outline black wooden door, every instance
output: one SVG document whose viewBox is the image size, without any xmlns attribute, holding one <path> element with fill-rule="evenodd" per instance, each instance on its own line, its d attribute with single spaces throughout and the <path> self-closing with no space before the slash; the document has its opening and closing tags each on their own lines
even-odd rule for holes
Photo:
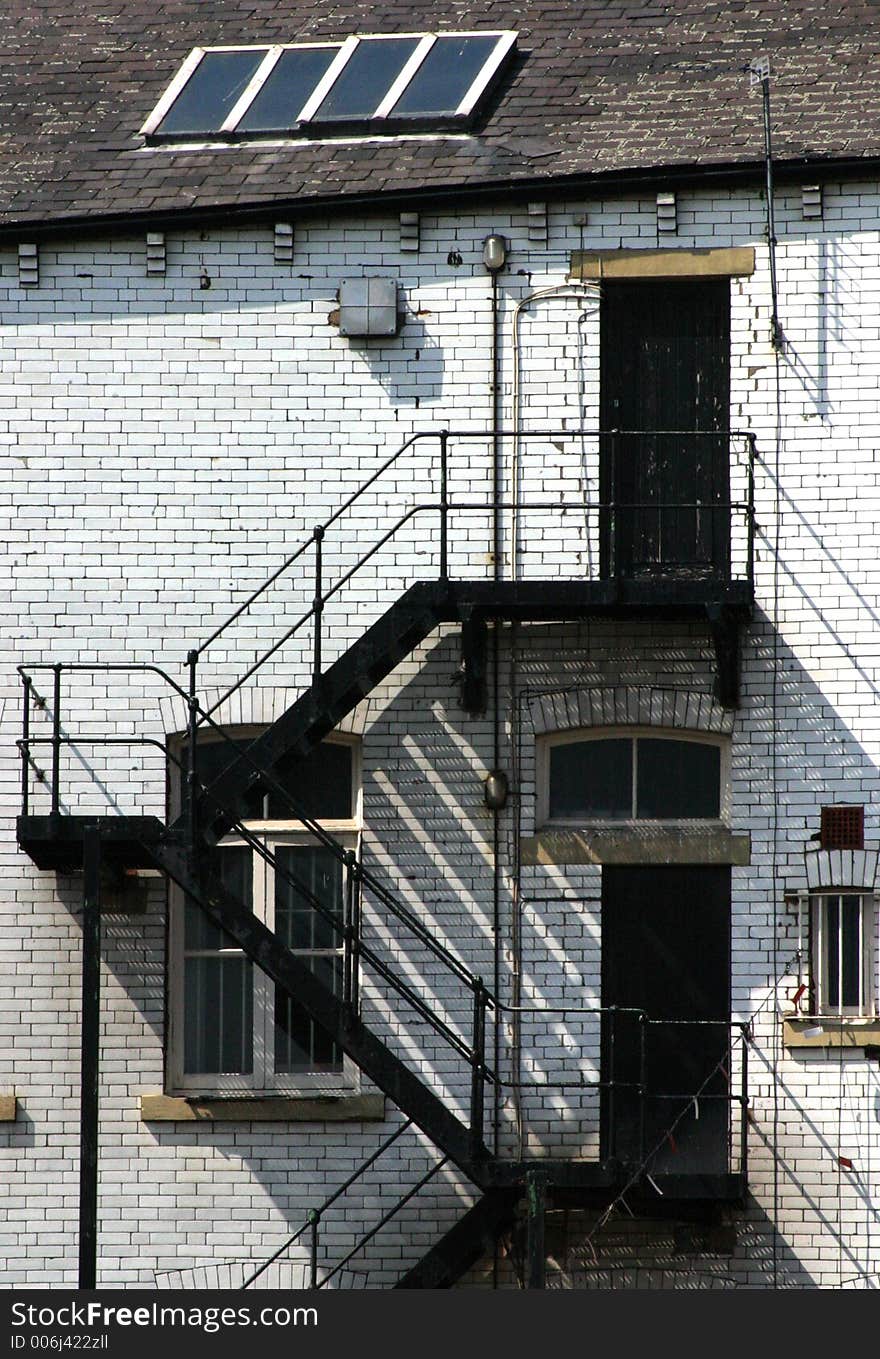
<svg viewBox="0 0 880 1359">
<path fill-rule="evenodd" d="M 601 532 L 604 576 L 726 576 L 729 572 L 729 409 L 730 309 L 728 280 L 707 279 L 699 282 L 610 282 L 604 286 L 601 316 L 600 495 L 603 506 Z"/>
<path fill-rule="evenodd" d="M 669 1173 L 723 1173 L 728 1169 L 729 1061 L 730 870 L 726 867 L 603 867 L 602 877 L 602 1007 L 621 1007 L 617 1013 L 603 1014 L 602 1040 L 603 1120 L 603 1154 L 636 1166 L 656 1147 L 649 1169 Z"/>
</svg>

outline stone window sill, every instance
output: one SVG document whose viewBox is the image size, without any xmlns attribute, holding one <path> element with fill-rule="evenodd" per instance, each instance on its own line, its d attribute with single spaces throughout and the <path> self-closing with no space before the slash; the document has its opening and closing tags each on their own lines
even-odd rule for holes
<svg viewBox="0 0 880 1359">
<path fill-rule="evenodd" d="M 382 1121 L 385 1116 L 385 1099 L 381 1094 L 253 1097 L 179 1097 L 157 1094 L 141 1096 L 141 1119 L 146 1122 L 207 1121 L 240 1122 L 259 1122 L 274 1121 L 297 1122 Z"/>
<path fill-rule="evenodd" d="M 786 1019 L 783 1023 L 783 1043 L 786 1048 L 797 1049 L 819 1048 L 880 1049 L 880 1019 L 859 1019 L 816 1018 L 802 1020 Z"/>
</svg>

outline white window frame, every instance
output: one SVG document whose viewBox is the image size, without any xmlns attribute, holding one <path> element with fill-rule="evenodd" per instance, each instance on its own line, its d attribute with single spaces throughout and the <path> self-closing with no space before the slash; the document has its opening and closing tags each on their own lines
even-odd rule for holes
<svg viewBox="0 0 880 1359">
<path fill-rule="evenodd" d="M 408 39 L 418 39 L 418 45 L 372 114 L 364 115 L 363 122 L 394 122 L 393 109 L 439 38 L 495 38 L 495 45 L 453 113 L 444 115 L 461 121 L 469 116 L 517 40 L 518 32 L 511 30 L 484 31 L 455 31 L 432 34 L 418 33 L 363 34 L 332 42 L 199 47 L 191 51 L 140 129 L 140 135 L 148 137 L 156 133 L 161 123 L 206 55 L 221 52 L 263 51 L 266 55 L 238 100 L 218 130 L 193 134 L 169 135 L 169 140 L 204 140 L 234 134 L 241 120 L 285 51 L 324 48 L 338 49 L 336 56 L 296 117 L 291 119 L 291 126 L 313 124 L 316 129 L 322 124 L 313 121 L 324 100 L 362 42 Z M 438 115 L 424 114 L 425 122 Z"/>
<path fill-rule="evenodd" d="M 345 1054 L 341 1072 L 275 1073 L 271 1068 L 274 1052 L 274 1007 L 275 985 L 253 962 L 253 1071 L 249 1073 L 187 1073 L 184 1069 L 184 976 L 187 953 L 185 947 L 185 895 L 172 883 L 169 893 L 169 915 L 167 983 L 169 993 L 166 1080 L 170 1095 L 233 1095 L 261 1097 L 358 1093 L 361 1083 L 361 1072 Z M 357 737 L 337 732 L 325 738 L 325 744 L 344 744 L 352 750 L 352 817 L 321 820 L 321 826 L 347 849 L 359 851 L 361 810 L 361 743 Z M 289 845 L 315 846 L 320 843 L 298 820 L 254 819 L 243 822 L 247 830 L 260 840 L 271 853 L 275 847 Z M 271 930 L 274 926 L 274 893 L 273 868 L 252 848 L 254 912 Z M 226 734 L 234 739 L 252 739 L 266 729 L 262 726 L 226 727 Z M 239 833 L 225 836 L 218 845 L 220 852 L 227 847 L 250 847 Z M 172 812 L 179 801 L 179 791 L 172 790 Z M 229 949 L 230 955 L 244 956 L 241 948 Z M 180 738 L 179 750 L 185 749 L 185 738 Z M 208 734 L 204 740 L 223 740 Z M 209 956 L 220 956 L 212 949 Z"/>
<path fill-rule="evenodd" d="M 877 898 L 874 892 L 856 888 L 827 888 L 809 895 L 811 946 L 812 1008 L 818 1018 L 865 1019 L 877 1017 L 878 1011 L 877 960 L 877 933 L 878 923 Z M 859 902 L 859 978 L 860 1000 L 857 1006 L 831 1005 L 828 999 L 827 934 L 828 930 L 827 913 L 829 903 L 833 900 L 840 902 L 842 898 L 857 898 Z M 842 951 L 838 945 L 838 997 L 843 995 Z M 842 928 L 842 912 L 838 913 L 838 928 Z"/>
<path fill-rule="evenodd" d="M 538 827 L 561 828 L 587 826 L 622 830 L 635 827 L 687 828 L 729 825 L 731 812 L 731 741 L 723 734 L 639 725 L 623 725 L 552 732 L 541 736 L 536 743 L 536 777 L 537 797 L 536 818 Z M 720 750 L 719 773 L 719 816 L 706 818 L 644 818 L 635 816 L 637 793 L 636 764 L 636 742 L 639 738 L 685 742 L 713 746 Z M 557 746 L 613 739 L 630 739 L 633 743 L 632 817 L 619 819 L 588 817 L 549 817 L 550 789 L 550 751 Z"/>
</svg>

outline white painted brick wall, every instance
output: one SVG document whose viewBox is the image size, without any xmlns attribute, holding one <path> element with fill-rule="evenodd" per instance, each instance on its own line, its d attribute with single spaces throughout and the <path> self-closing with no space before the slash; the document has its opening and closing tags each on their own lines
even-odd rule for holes
<svg viewBox="0 0 880 1359">
<path fill-rule="evenodd" d="M 657 245 L 655 203 L 650 195 L 590 204 L 587 228 L 574 225 L 585 204 L 550 205 L 548 247 L 529 247 L 524 204 L 509 215 L 422 216 L 420 254 L 398 254 L 394 219 L 298 224 L 293 269 L 274 266 L 271 231 L 229 230 L 168 236 L 168 274 L 147 278 L 140 239 L 43 246 L 39 289 L 19 290 L 13 251 L 0 251 L 0 440 L 4 566 L 2 783 L 4 915 L 0 993 L 0 1084 L 19 1096 L 19 1121 L 0 1126 L 3 1283 L 42 1286 L 75 1282 L 79 1008 L 79 882 L 37 871 L 17 849 L 19 693 L 14 667 L 19 661 L 157 663 L 182 683 L 184 657 L 412 433 L 449 427 L 483 434 L 490 424 L 490 283 L 480 264 L 481 240 L 493 228 L 511 237 L 511 269 L 500 277 L 504 422 L 513 420 L 512 308 L 529 293 L 565 283 L 571 249 Z M 772 996 L 797 943 L 796 920 L 782 909 L 782 890 L 804 887 L 803 850 L 827 801 L 865 802 L 868 843 L 877 844 L 878 513 L 878 189 L 871 183 L 826 187 L 824 222 L 801 221 L 799 185 L 780 192 L 778 212 L 783 418 L 777 462 L 767 263 L 760 198 L 745 192 L 680 193 L 678 247 L 756 245 L 757 273 L 732 282 L 732 424 L 758 435 L 757 617 L 744 636 L 743 701 L 733 726 L 733 830 L 752 835 L 752 865 L 733 870 L 733 1007 L 738 1018 L 760 1010 L 751 1059 L 750 1207 L 738 1214 L 739 1244 L 724 1268 L 738 1284 L 766 1285 L 774 1258 L 785 1285 L 832 1287 L 879 1274 L 877 1063 L 781 1050 Z M 147 916 L 107 918 L 102 1015 L 101 1283 L 150 1287 L 168 1272 L 264 1258 L 373 1150 L 398 1120 L 391 1108 L 385 1125 L 142 1124 L 139 1095 L 163 1088 L 165 894 L 155 889 Z M 482 779 L 494 760 L 490 722 L 460 712 L 453 682 L 460 648 L 453 629 L 440 629 L 363 705 L 365 851 L 396 891 L 474 971 L 492 980 L 491 820 L 482 803 Z M 566 437 L 522 439 L 521 498 L 554 503 L 520 516 L 520 573 L 531 578 L 575 577 L 596 568 L 595 526 L 557 501 L 597 491 L 597 447 L 570 430 L 598 422 L 598 323 L 595 309 L 571 296 L 537 301 L 522 312 L 518 379 L 522 430 L 567 425 Z M 63 762 L 63 810 L 164 813 L 164 772 L 157 749 L 88 746 L 89 735 L 162 737 L 183 722 L 158 675 L 76 675 L 65 682 L 64 730 L 81 741 Z M 697 626 L 594 623 L 562 628 L 519 628 L 513 658 L 518 686 L 653 684 L 708 693 L 713 679 L 709 636 Z M 523 869 L 521 883 L 523 993 L 548 1005 L 587 1005 L 600 999 L 599 872 L 591 868 Z M 437 574 L 437 514 L 421 511 L 327 607 L 326 664 L 413 580 Z M 324 544 L 328 580 L 417 501 L 436 500 L 436 442 L 422 441 L 380 477 Z M 300 562 L 206 656 L 200 683 L 217 694 L 310 605 L 314 584 Z M 364 1253 L 369 1287 L 387 1283 L 439 1236 L 473 1198 L 458 1176 L 443 1172 Z M 397 277 L 408 315 L 399 337 L 390 343 L 343 341 L 331 321 L 339 282 L 364 271 Z M 409 1133 L 327 1226 L 337 1254 L 437 1158 L 421 1137 Z M 534 1153 L 596 1154 L 595 1099 L 571 1090 L 548 1100 L 523 1092 L 523 1142 Z M 462 1110 L 468 1072 L 370 982 L 364 1003 L 378 1030 Z M 534 832 L 534 751 L 523 727 L 516 801 L 503 816 L 502 996 L 510 1001 L 515 805 L 525 834 Z M 522 1067 L 564 1072 L 570 1054 L 594 1070 L 598 1043 L 590 1019 L 527 1023 Z M 244 710 L 308 682 L 312 641 L 306 629 L 267 663 Z M 484 438 L 451 444 L 452 495 L 479 507 L 491 494 L 491 444 Z M 369 906 L 368 927 L 437 994 L 451 1020 L 467 1024 L 467 1002 Z M 483 511 L 454 518 L 453 574 L 490 576 L 490 518 Z M 613 1218 L 602 1242 L 605 1258 L 661 1269 L 666 1229 L 633 1229 Z M 503 767 L 511 769 L 511 635 L 502 640 Z M 568 1242 L 573 1286 L 591 1286 L 585 1274 L 587 1223 Z M 502 1101 L 501 1147 L 515 1150 L 517 1132 L 509 1091 Z M 32 784 L 33 810 L 46 809 L 46 791 Z M 49 732 L 49 712 L 34 719 L 33 735 Z M 781 1167 L 774 1196 L 773 1141 Z"/>
</svg>

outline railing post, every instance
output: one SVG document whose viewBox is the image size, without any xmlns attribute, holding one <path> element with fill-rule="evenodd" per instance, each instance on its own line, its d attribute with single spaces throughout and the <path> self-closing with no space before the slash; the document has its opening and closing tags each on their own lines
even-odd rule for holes
<svg viewBox="0 0 880 1359">
<path fill-rule="evenodd" d="M 648 1019 L 642 1011 L 639 1016 L 640 1036 L 639 1079 L 639 1164 L 643 1161 L 645 1156 L 647 1087 L 647 1060 L 646 1056 Z"/>
<path fill-rule="evenodd" d="M 353 851 L 349 850 L 345 855 L 344 860 L 346 876 L 345 884 L 343 970 L 343 1003 L 349 1019 L 353 1015 L 356 990 L 355 975 L 355 955 L 356 951 L 355 930 L 355 920 L 356 914 L 354 868 L 356 857 Z"/>
<path fill-rule="evenodd" d="M 609 1159 L 615 1159 L 617 1154 L 617 1136 L 614 1118 L 615 1112 L 615 1035 L 616 1013 L 615 1006 L 607 1007 L 607 1038 L 606 1042 L 607 1062 L 607 1081 L 606 1108 L 607 1146 Z"/>
<path fill-rule="evenodd" d="M 483 1152 L 485 1048 L 486 991 L 481 978 L 476 978 L 473 984 L 473 1038 L 470 1127 L 471 1137 L 471 1153 L 474 1159 L 478 1159 Z"/>
<path fill-rule="evenodd" d="M 96 1288 L 98 1226 L 99 1077 L 100 1055 L 101 840 L 98 823 L 89 823 L 84 829 L 83 842 L 82 1006 L 80 1094 L 80 1187 L 79 1193 L 78 1288 L 88 1290 Z"/>
<path fill-rule="evenodd" d="M 448 444 L 449 432 L 445 430 L 440 432 L 440 568 L 440 578 L 444 581 L 449 579 L 448 562 Z"/>
<path fill-rule="evenodd" d="M 313 539 L 315 547 L 315 591 L 313 604 L 314 622 L 313 683 L 317 683 L 321 676 L 322 670 L 322 618 L 324 602 L 322 577 L 323 577 L 322 545 L 325 531 L 323 526 L 317 524 L 313 531 Z"/>
<path fill-rule="evenodd" d="M 318 1288 L 317 1277 L 318 1263 L 319 1231 L 321 1216 L 320 1210 L 311 1209 L 308 1213 L 308 1220 L 310 1228 L 310 1265 L 308 1290 L 314 1290 Z"/>
<path fill-rule="evenodd" d="M 750 586 L 754 586 L 754 539 L 755 535 L 754 506 L 755 484 L 755 436 L 750 432 L 747 436 L 748 448 L 748 478 L 747 501 L 747 579 Z"/>
<path fill-rule="evenodd" d="M 29 815 L 29 774 L 30 708 L 32 680 L 30 676 L 22 673 L 23 691 L 22 736 L 21 749 L 21 814 L 25 816 Z"/>
<path fill-rule="evenodd" d="M 349 876 L 352 880 L 352 1014 L 356 1015 L 360 1005 L 360 951 L 361 929 L 361 882 L 360 867 L 356 854 L 351 848 L 349 852 L 352 857 L 352 871 Z"/>
<path fill-rule="evenodd" d="M 742 1180 L 745 1185 L 748 1179 L 748 1072 L 749 1026 L 745 1024 L 741 1026 L 742 1048 L 741 1103 L 741 1132 L 740 1165 Z"/>
<path fill-rule="evenodd" d="M 187 654 L 187 664 L 189 671 L 188 759 L 187 772 L 187 809 L 189 832 L 189 843 L 191 854 L 195 853 L 198 827 L 197 806 L 197 735 L 198 721 L 197 674 L 198 652 L 194 650 Z"/>
<path fill-rule="evenodd" d="M 51 815 L 58 815 L 60 808 L 60 770 L 61 724 L 60 712 L 61 696 L 61 677 L 62 667 L 59 662 L 53 665 L 53 716 L 52 749 L 51 808 Z"/>
</svg>

